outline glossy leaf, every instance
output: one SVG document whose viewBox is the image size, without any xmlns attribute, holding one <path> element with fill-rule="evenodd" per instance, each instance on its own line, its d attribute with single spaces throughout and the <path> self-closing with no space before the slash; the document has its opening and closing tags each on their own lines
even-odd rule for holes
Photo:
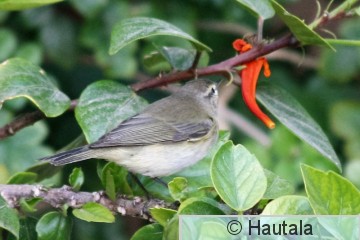
<svg viewBox="0 0 360 240">
<path fill-rule="evenodd" d="M 111 223 L 115 221 L 115 218 L 111 211 L 102 205 L 94 202 L 89 202 L 82 206 L 81 208 L 73 210 L 73 215 L 78 218 L 88 222 L 100 222 Z"/>
<path fill-rule="evenodd" d="M 42 6 L 59 2 L 64 1 L 62 0 L 3 0 L 1 1 L 0 2 L 0 10 L 20 10 L 38 7 Z"/>
<path fill-rule="evenodd" d="M 188 70 L 192 65 L 195 58 L 196 52 L 196 50 L 189 50 L 177 47 L 156 47 L 159 51 L 170 64 L 174 69 L 183 71 L 184 70 Z"/>
<path fill-rule="evenodd" d="M 187 183 L 187 179 L 182 177 L 177 177 L 168 183 L 168 186 L 170 194 L 174 200 L 180 201 L 184 199 L 186 196 L 186 191 L 185 193 L 188 184 Z"/>
<path fill-rule="evenodd" d="M 250 208 L 256 204 L 263 196 L 266 190 L 267 182 L 264 170 L 254 155 L 252 155 L 244 146 L 239 145 L 234 146 L 232 142 L 228 140 L 218 151 L 214 157 L 211 166 L 211 177 L 216 190 L 225 203 L 237 211 L 242 211 Z"/>
<path fill-rule="evenodd" d="M 138 96 L 128 87 L 112 81 L 106 80 L 102 81 L 98 81 L 88 86 L 82 93 L 79 100 L 78 105 L 75 110 L 75 115 L 78 122 L 81 127 L 88 142 L 93 142 L 112 129 L 124 120 L 134 115 L 144 108 L 147 102 L 142 98 Z"/>
<path fill-rule="evenodd" d="M 4 199 L 3 199 L 0 194 L 0 228 L 2 228 L 10 232 L 16 237 L 18 238 L 19 236 L 20 224 L 19 219 L 15 210 L 9 207 Z"/>
<path fill-rule="evenodd" d="M 266 176 L 267 180 L 267 188 L 263 198 L 268 199 L 273 199 L 286 195 L 292 194 L 295 190 L 292 184 L 288 181 L 280 177 L 272 172 L 268 170 L 264 169 L 264 172 Z"/>
<path fill-rule="evenodd" d="M 153 51 L 148 54 L 145 55 L 143 59 L 143 64 L 146 69 L 151 72 L 155 72 L 156 73 L 160 71 L 167 71 L 171 70 L 171 66 L 169 63 L 161 53 L 157 51 Z"/>
<path fill-rule="evenodd" d="M 283 196 L 275 199 L 268 204 L 267 205 L 264 209 L 262 213 L 262 215 L 310 215 L 314 214 L 309 201 L 307 197 L 301 196 L 289 195 L 287 196 Z"/>
<path fill-rule="evenodd" d="M 175 215 L 169 222 L 164 229 L 163 236 L 163 240 L 174 239 L 174 240 L 179 238 L 179 219 L 178 215 Z"/>
<path fill-rule="evenodd" d="M 199 197 L 201 198 L 190 198 L 183 202 L 180 206 L 178 210 L 178 214 L 191 215 L 221 215 L 225 214 L 223 210 L 221 209 L 221 205 L 216 201 L 212 199 L 204 197 Z"/>
<path fill-rule="evenodd" d="M 38 177 L 39 176 L 35 173 L 29 172 L 19 172 L 14 175 L 8 180 L 7 184 L 30 184 L 35 183 Z"/>
<path fill-rule="evenodd" d="M 257 1 L 251 0 L 236 0 L 241 4 L 254 15 L 261 18 L 266 19 L 272 18 L 275 14 L 275 12 L 269 0 L 255 0 Z"/>
<path fill-rule="evenodd" d="M 158 223 L 164 227 L 165 227 L 168 222 L 176 215 L 177 211 L 171 209 L 161 208 L 151 208 L 150 211 L 151 215 Z"/>
<path fill-rule="evenodd" d="M 291 95 L 281 88 L 268 84 L 263 84 L 257 87 L 257 99 L 282 123 L 290 130 L 301 139 L 317 150 L 324 156 L 330 160 L 341 170 L 341 164 L 329 140 L 321 128 L 306 111 Z"/>
<path fill-rule="evenodd" d="M 132 191 L 129 185 L 127 180 L 128 172 L 126 169 L 112 162 L 108 162 L 103 168 L 101 172 L 101 180 L 103 185 L 104 185 L 106 193 L 112 200 L 115 200 L 116 196 L 116 195 L 119 191 L 121 194 L 132 195 Z"/>
<path fill-rule="evenodd" d="M 71 232 L 72 224 L 71 218 L 65 216 L 58 212 L 50 212 L 42 216 L 36 225 L 36 231 L 38 234 L 38 240 L 70 240 L 70 236 Z"/>
<path fill-rule="evenodd" d="M 303 176 L 306 192 L 310 201 L 311 205 L 314 210 L 315 214 L 340 215 L 355 215 L 360 214 L 360 191 L 348 180 L 332 171 L 324 172 L 303 164 L 301 168 Z"/>
<path fill-rule="evenodd" d="M 296 38 L 300 41 L 302 45 L 313 45 L 315 44 L 322 45 L 334 50 L 334 48 L 324 39 L 318 34 L 305 24 L 303 20 L 299 19 L 297 16 L 293 15 L 285 10 L 281 5 L 274 0 L 271 0 L 273 8 L 274 8 L 276 13 L 280 18 L 289 28 Z"/>
<path fill-rule="evenodd" d="M 33 212 L 37 211 L 36 207 L 38 203 L 39 203 L 44 199 L 40 198 L 33 198 L 29 199 L 21 198 L 20 201 L 20 206 L 23 211 L 29 212 Z"/>
<path fill-rule="evenodd" d="M 69 177 L 69 182 L 71 187 L 75 189 L 74 190 L 78 191 L 84 182 L 84 174 L 81 168 L 74 168 L 71 173 Z"/>
<path fill-rule="evenodd" d="M 140 17 L 133 18 L 125 19 L 114 26 L 111 36 L 111 40 L 109 52 L 112 55 L 118 52 L 122 48 L 134 41 L 145 38 L 153 36 L 157 36 L 161 35 L 172 36 L 182 38 L 187 40 L 194 44 L 194 46 L 200 50 L 210 51 L 211 49 L 194 38 L 188 34 L 184 32 L 175 26 L 167 22 L 158 19 L 152 18 Z"/>
<path fill-rule="evenodd" d="M 163 234 L 163 228 L 160 224 L 154 223 L 153 224 L 149 224 L 144 226 L 135 232 L 133 236 L 132 236 L 130 240 L 145 240 L 143 239 L 150 240 L 162 240 Z"/>
<path fill-rule="evenodd" d="M 3 62 L 0 66 L 0 107 L 5 100 L 21 97 L 25 97 L 32 101 L 47 117 L 55 117 L 63 113 L 69 107 L 70 101 L 68 97 L 57 89 L 46 75 L 43 70 L 27 61 L 19 58 L 15 58 Z"/>
<path fill-rule="evenodd" d="M 19 237 L 18 239 L 23 240 L 36 240 L 38 239 L 36 231 L 36 227 L 37 219 L 35 219 L 31 217 L 28 217 L 20 219 L 20 226 Z M 12 235 L 8 237 L 7 240 L 16 240 L 17 238 L 14 236 Z"/>
</svg>

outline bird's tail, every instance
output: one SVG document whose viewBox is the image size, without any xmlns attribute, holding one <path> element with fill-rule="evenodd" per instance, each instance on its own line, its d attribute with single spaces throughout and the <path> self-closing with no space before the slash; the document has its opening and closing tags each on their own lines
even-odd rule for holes
<svg viewBox="0 0 360 240">
<path fill-rule="evenodd" d="M 47 161 L 56 166 L 59 166 L 67 164 L 84 160 L 91 158 L 96 158 L 93 153 L 94 150 L 90 149 L 89 148 L 88 146 L 84 146 L 82 147 L 77 148 L 67 151 L 63 152 L 47 157 L 41 158 L 40 161 Z"/>
</svg>

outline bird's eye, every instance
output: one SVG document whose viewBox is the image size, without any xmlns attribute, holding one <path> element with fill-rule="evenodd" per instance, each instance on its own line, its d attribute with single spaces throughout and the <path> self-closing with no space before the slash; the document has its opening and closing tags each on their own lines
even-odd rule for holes
<svg viewBox="0 0 360 240">
<path fill-rule="evenodd" d="M 217 89 L 215 85 L 214 85 L 212 86 L 211 87 L 209 92 L 209 96 L 217 95 Z"/>
<path fill-rule="evenodd" d="M 211 89 L 211 93 L 213 94 L 217 94 L 217 91 L 216 86 L 212 86 Z"/>
</svg>

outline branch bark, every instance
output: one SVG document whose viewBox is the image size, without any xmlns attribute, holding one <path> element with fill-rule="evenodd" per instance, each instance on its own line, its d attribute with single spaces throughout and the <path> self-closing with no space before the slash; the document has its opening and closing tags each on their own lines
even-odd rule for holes
<svg viewBox="0 0 360 240">
<path fill-rule="evenodd" d="M 0 195 L 6 200 L 10 207 L 15 208 L 19 207 L 19 202 L 21 198 L 29 199 L 34 198 L 42 198 L 43 201 L 56 208 L 59 208 L 66 205 L 72 208 L 79 208 L 89 202 L 95 202 L 100 204 L 107 208 L 115 214 L 118 214 L 140 218 L 153 221 L 149 209 L 152 208 L 167 208 L 176 209 L 175 204 L 167 203 L 165 201 L 157 199 L 149 199 L 138 197 L 131 198 L 124 195 L 119 195 L 115 201 L 113 201 L 106 196 L 103 191 L 95 192 L 75 192 L 70 186 L 64 186 L 60 188 L 47 188 L 41 185 L 30 185 L 26 184 L 22 185 L 10 185 L 0 184 Z"/>
</svg>

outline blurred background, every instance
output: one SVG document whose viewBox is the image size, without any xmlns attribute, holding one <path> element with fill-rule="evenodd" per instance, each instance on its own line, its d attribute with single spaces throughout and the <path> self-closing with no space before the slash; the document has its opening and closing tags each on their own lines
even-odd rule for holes
<svg viewBox="0 0 360 240">
<path fill-rule="evenodd" d="M 92 82 L 103 79 L 115 80 L 125 84 L 130 84 L 170 70 L 169 66 L 163 64 L 149 68 L 144 62 L 144 57 L 155 50 L 153 42 L 170 46 L 191 47 L 186 41 L 171 38 L 157 38 L 135 42 L 111 57 L 108 53 L 111 30 L 118 21 L 130 17 L 145 16 L 159 18 L 170 22 L 212 48 L 213 52 L 208 55 L 209 64 L 216 63 L 236 55 L 231 45 L 235 39 L 256 33 L 256 18 L 243 9 L 235 0 L 199 0 L 167 1 L 155 0 L 151 1 L 131 0 L 70 0 L 59 4 L 18 12 L 0 12 L 0 61 L 13 57 L 22 57 L 40 66 L 52 77 L 55 84 L 72 99 L 78 98 L 83 90 Z M 320 125 L 328 136 L 343 164 L 343 175 L 360 188 L 360 48 L 336 46 L 336 52 L 320 47 L 310 47 L 295 49 L 286 49 L 275 52 L 268 57 L 272 72 L 270 79 L 260 79 L 260 81 L 270 81 L 290 92 Z M 236 143 L 242 144 L 255 154 L 265 168 L 269 169 L 293 183 L 300 195 L 303 190 L 299 164 L 306 163 L 321 169 L 336 169 L 318 153 L 291 133 L 279 123 L 274 130 L 267 130 L 249 111 L 244 104 L 239 89 L 226 89 L 222 94 L 222 102 L 225 109 L 222 113 L 222 122 L 231 132 L 231 139 Z M 34 164 L 38 158 L 53 153 L 68 144 L 81 134 L 81 130 L 76 121 L 73 112 L 67 112 L 57 118 L 44 120 L 18 132 L 15 136 L 0 141 L 0 183 L 4 183 L 15 172 L 23 171 Z M 115 224 L 88 223 L 74 219 L 73 239 L 127 239 L 146 221 L 125 217 L 118 217 Z M 17 116 L 36 109 L 26 99 L 15 99 L 6 102 L 0 112 L 0 126 L 7 124 Z M 324 27 L 336 34 L 338 38 L 351 39 L 360 39 L 360 18 L 340 20 Z M 309 23 L 314 19 L 317 10 L 315 0 L 292 1 L 279 1 L 291 12 Z M 85 173 L 85 186 L 81 189 L 90 191 L 102 189 L 96 174 L 96 163 L 79 163 Z M 289 31 L 276 17 L 265 22 L 264 37 L 269 41 L 277 38 Z M 151 102 L 168 94 L 152 88 L 138 93 Z M 60 187 L 65 182 L 73 166 L 67 166 L 63 171 L 55 176 L 52 181 Z M 321 34 L 326 37 L 332 37 L 331 33 L 323 31 Z M 327 1 L 320 1 L 322 7 L 326 8 Z"/>
</svg>

